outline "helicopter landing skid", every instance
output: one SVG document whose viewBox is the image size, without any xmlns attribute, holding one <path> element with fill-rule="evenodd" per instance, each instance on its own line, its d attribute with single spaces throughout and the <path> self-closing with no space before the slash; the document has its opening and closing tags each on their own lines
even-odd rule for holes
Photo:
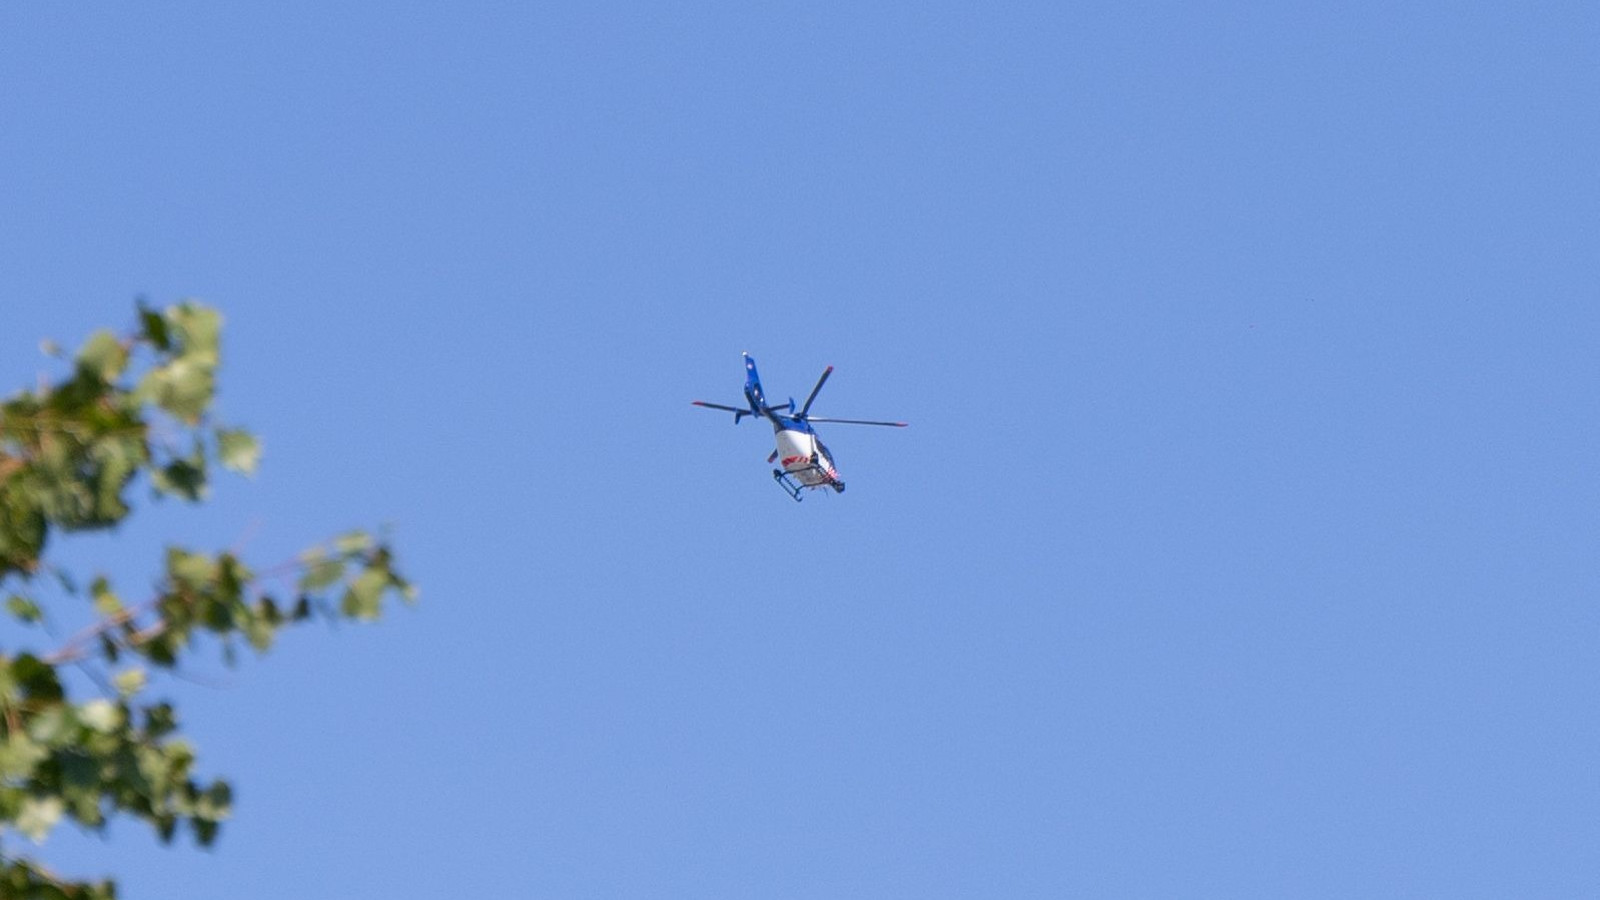
<svg viewBox="0 0 1600 900">
<path fill-rule="evenodd" d="M 844 483 L 835 479 L 829 478 L 822 483 L 813 485 L 807 485 L 796 481 L 792 476 L 796 473 L 774 468 L 773 473 L 774 480 L 797 502 L 802 502 L 801 492 L 807 488 L 831 487 L 837 492 L 843 493 Z M 818 466 L 814 465 L 808 468 L 797 470 L 799 472 L 809 472 L 814 471 L 823 474 L 825 470 Z"/>
<path fill-rule="evenodd" d="M 788 473 L 781 469 L 773 469 L 773 475 L 775 482 L 789 494 L 794 501 L 801 502 L 801 492 L 804 486 L 796 482 Z"/>
</svg>

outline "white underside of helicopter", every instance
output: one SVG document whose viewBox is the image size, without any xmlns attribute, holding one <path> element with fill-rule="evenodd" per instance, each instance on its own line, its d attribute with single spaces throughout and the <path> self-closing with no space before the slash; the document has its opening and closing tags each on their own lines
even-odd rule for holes
<svg viewBox="0 0 1600 900">
<path fill-rule="evenodd" d="M 825 453 L 819 450 L 816 435 L 794 430 L 781 430 L 776 432 L 777 460 L 785 472 L 805 487 L 819 487 L 834 483 L 839 476 Z"/>
</svg>

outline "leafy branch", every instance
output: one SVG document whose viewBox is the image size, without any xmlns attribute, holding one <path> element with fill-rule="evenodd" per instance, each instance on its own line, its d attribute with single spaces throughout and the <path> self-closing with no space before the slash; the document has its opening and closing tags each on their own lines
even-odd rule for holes
<svg viewBox="0 0 1600 900">
<path fill-rule="evenodd" d="M 169 701 L 145 699 L 153 677 L 174 670 L 201 638 L 217 641 L 230 665 L 240 643 L 265 654 L 283 627 L 317 618 L 375 621 L 389 596 L 412 602 L 415 589 L 396 571 L 388 544 L 356 531 L 257 574 L 233 551 L 210 553 L 169 546 L 151 597 L 126 605 L 107 578 L 95 577 L 83 593 L 67 574 L 42 562 L 52 533 L 111 528 L 130 514 L 127 492 L 144 476 L 155 494 L 196 502 L 205 497 L 214 465 L 250 474 L 260 458 L 260 444 L 250 433 L 211 421 L 222 319 L 214 310 L 189 302 L 158 311 L 139 305 L 137 330 L 123 337 L 97 331 L 76 354 L 71 375 L 59 383 L 20 393 L 0 404 L 0 587 L 9 587 L 2 612 L 23 625 L 43 624 L 44 606 L 33 587 L 40 572 L 55 572 L 68 596 L 89 600 L 95 619 L 47 653 L 0 650 L 0 897 L 105 900 L 115 896 L 115 883 L 65 881 L 27 856 L 4 852 L 14 833 L 38 844 L 64 819 L 95 832 L 118 814 L 145 821 L 166 841 L 185 825 L 200 845 L 210 845 L 231 811 L 232 789 L 225 780 L 194 777 L 195 750 L 178 734 L 178 713 Z M 82 667 L 101 693 L 84 698 L 71 697 L 61 668 Z"/>
</svg>

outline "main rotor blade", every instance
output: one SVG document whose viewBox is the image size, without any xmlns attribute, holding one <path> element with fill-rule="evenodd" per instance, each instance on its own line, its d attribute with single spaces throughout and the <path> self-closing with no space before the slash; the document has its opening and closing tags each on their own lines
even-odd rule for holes
<svg viewBox="0 0 1600 900">
<path fill-rule="evenodd" d="M 805 421 L 815 423 L 850 424 L 873 425 L 895 427 L 907 427 L 908 423 L 902 422 L 856 420 L 831 418 L 809 417 Z"/>
<path fill-rule="evenodd" d="M 692 401 L 692 405 L 712 409 L 749 414 L 749 407 L 742 408 L 699 401 Z"/>
<path fill-rule="evenodd" d="M 820 376 L 818 381 L 797 414 L 797 418 L 805 418 L 813 401 L 833 370 L 833 366 L 829 365 Z"/>
</svg>

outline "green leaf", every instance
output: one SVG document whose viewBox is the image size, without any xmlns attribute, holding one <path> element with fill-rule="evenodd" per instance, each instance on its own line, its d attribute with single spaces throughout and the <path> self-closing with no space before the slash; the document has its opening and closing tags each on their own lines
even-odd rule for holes
<svg viewBox="0 0 1600 900">
<path fill-rule="evenodd" d="M 129 355 L 127 350 L 110 330 L 96 331 L 79 351 L 77 361 L 80 371 L 88 372 L 104 382 L 114 381 L 122 372 L 127 364 Z"/>
<path fill-rule="evenodd" d="M 59 746 L 74 734 L 78 723 L 72 709 L 67 704 L 55 703 L 39 711 L 27 722 L 27 735 L 40 745 L 46 747 Z"/>
<path fill-rule="evenodd" d="M 366 532 L 359 530 L 353 530 L 337 537 L 334 542 L 334 546 L 337 552 L 344 555 L 351 555 L 371 549 L 374 544 L 373 538 Z"/>
<path fill-rule="evenodd" d="M 270 623 L 259 617 L 252 617 L 243 624 L 243 630 L 247 640 L 258 653 L 264 653 L 271 648 L 277 629 Z"/>
<path fill-rule="evenodd" d="M 191 820 L 196 842 L 203 847 L 209 846 L 214 842 L 219 829 L 218 823 L 207 819 L 198 818 Z"/>
<path fill-rule="evenodd" d="M 6 781 L 30 777 L 38 765 L 50 756 L 48 748 L 36 742 L 25 734 L 12 732 L 0 746 L 0 778 Z"/>
<path fill-rule="evenodd" d="M 192 553 L 176 547 L 169 547 L 167 553 L 167 569 L 172 578 L 181 585 L 195 591 L 203 591 L 207 585 L 217 578 L 219 567 L 217 562 L 204 554 Z"/>
<path fill-rule="evenodd" d="M 140 382 L 134 397 L 141 402 L 153 402 L 174 416 L 191 425 L 198 423 L 212 401 L 215 390 L 215 373 L 219 356 L 220 315 L 216 311 L 188 302 L 167 308 L 164 314 L 167 351 L 177 353 L 169 361 L 150 370 Z M 147 319 L 146 331 L 149 335 L 153 330 Z"/>
<path fill-rule="evenodd" d="M 131 697 L 144 689 L 148 682 L 148 674 L 144 669 L 135 667 L 120 672 L 113 676 L 112 681 L 119 694 L 124 697 Z"/>
<path fill-rule="evenodd" d="M 116 900 L 116 884 L 108 879 L 96 882 L 65 881 L 45 871 L 27 859 L 8 854 L 0 858 L 0 896 L 12 900 Z"/>
<path fill-rule="evenodd" d="M 348 617 L 364 621 L 375 621 L 380 617 L 382 594 L 388 583 L 388 577 L 383 571 L 375 569 L 367 569 L 352 581 L 343 598 L 340 610 Z"/>
<path fill-rule="evenodd" d="M 166 318 L 161 313 L 146 306 L 141 299 L 137 304 L 139 320 L 142 328 L 142 335 L 154 347 L 160 351 L 167 351 L 171 349 L 171 340 Z"/>
<path fill-rule="evenodd" d="M 108 439 L 98 441 L 91 453 L 99 467 L 94 483 L 93 517 L 102 523 L 112 523 L 125 518 L 129 510 L 122 497 L 123 489 L 147 459 L 147 451 L 142 440 Z"/>
<path fill-rule="evenodd" d="M 30 573 L 36 568 L 47 536 L 47 521 L 43 510 L 35 503 L 28 502 L 19 497 L 14 501 L 8 497 L 5 502 L 0 502 L 0 578 L 10 572 Z"/>
<path fill-rule="evenodd" d="M 215 389 L 214 365 L 181 357 L 164 365 L 151 369 L 141 380 L 135 393 L 136 399 L 152 402 L 187 424 L 196 424 L 210 405 Z"/>
<path fill-rule="evenodd" d="M 23 801 L 20 812 L 15 822 L 16 828 L 36 843 L 40 843 L 59 820 L 65 808 L 61 799 L 55 796 L 37 797 L 30 796 Z"/>
<path fill-rule="evenodd" d="M 166 309 L 165 316 L 172 329 L 181 339 L 182 358 L 212 365 L 217 362 L 220 348 L 219 341 L 222 317 L 216 310 L 187 301 Z"/>
<path fill-rule="evenodd" d="M 196 460 L 191 458 L 175 460 L 163 467 L 152 472 L 152 480 L 155 487 L 161 493 L 179 496 L 190 501 L 198 501 L 204 498 L 207 492 L 207 479 L 203 458 Z"/>
<path fill-rule="evenodd" d="M 218 780 L 201 793 L 196 803 L 196 815 L 214 821 L 225 819 L 232 814 L 232 788 L 227 782 Z"/>
<path fill-rule="evenodd" d="M 13 595 L 7 598 L 6 607 L 11 614 L 24 623 L 32 623 L 41 621 L 44 613 L 37 603 L 21 595 Z"/>
<path fill-rule="evenodd" d="M 116 705 L 102 698 L 96 698 L 78 707 L 78 719 L 90 728 L 103 734 L 108 734 L 116 730 L 121 725 L 121 714 Z"/>
<path fill-rule="evenodd" d="M 250 432 L 240 429 L 218 428 L 215 433 L 219 459 L 226 468 L 249 475 L 255 472 L 261 453 L 260 442 Z"/>
<path fill-rule="evenodd" d="M 305 568 L 299 582 L 300 588 L 305 591 L 319 591 L 333 585 L 343 577 L 345 566 L 343 559 L 329 558 L 321 548 L 314 548 L 301 554 L 300 560 Z"/>
<path fill-rule="evenodd" d="M 32 654 L 24 653 L 11 660 L 5 681 L 21 690 L 21 696 L 29 700 L 55 702 L 63 700 L 64 694 L 56 669 Z"/>
<path fill-rule="evenodd" d="M 110 588 L 108 581 L 103 577 L 96 577 L 92 583 L 90 589 L 96 611 L 103 616 L 111 616 L 115 615 L 123 610 L 123 605 L 118 597 Z"/>
<path fill-rule="evenodd" d="M 145 720 L 144 729 L 151 738 L 161 738 L 175 731 L 178 726 L 176 711 L 170 703 L 163 702 L 154 704 L 143 709 Z"/>
</svg>

